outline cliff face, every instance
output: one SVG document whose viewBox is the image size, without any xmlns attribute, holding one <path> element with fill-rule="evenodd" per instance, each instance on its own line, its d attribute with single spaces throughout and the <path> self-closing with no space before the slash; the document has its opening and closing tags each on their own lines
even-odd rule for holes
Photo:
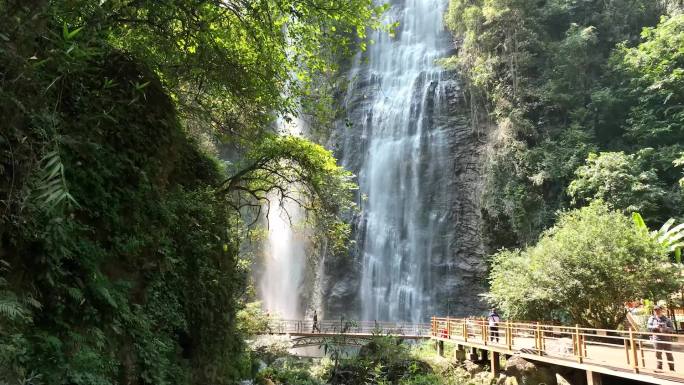
<svg viewBox="0 0 684 385">
<path fill-rule="evenodd" d="M 349 87 L 340 100 L 345 112 L 329 140 L 329 145 L 344 165 L 358 176 L 360 213 L 353 219 L 355 243 L 349 256 L 326 257 L 321 272 L 321 305 L 327 318 L 346 316 L 358 319 L 424 321 L 433 314 L 470 315 L 482 311 L 484 307 L 479 295 L 484 292 L 486 267 L 480 207 L 485 141 L 471 126 L 470 113 L 458 75 L 434 66 L 430 53 L 419 63 L 422 68 L 390 68 L 400 63 L 393 60 L 377 65 L 380 55 L 394 55 L 380 41 L 378 51 L 371 50 L 358 59 L 348 75 Z M 441 30 L 435 45 L 440 48 L 434 55 L 445 56 L 452 44 Z M 391 76 L 406 77 L 408 70 L 410 79 L 393 80 Z"/>
</svg>

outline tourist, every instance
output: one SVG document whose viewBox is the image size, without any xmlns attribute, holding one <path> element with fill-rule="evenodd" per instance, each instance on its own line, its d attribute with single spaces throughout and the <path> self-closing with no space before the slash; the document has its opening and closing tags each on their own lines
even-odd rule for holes
<svg viewBox="0 0 684 385">
<path fill-rule="evenodd" d="M 673 333 L 673 324 L 671 320 L 662 313 L 662 308 L 659 306 L 655 306 L 653 310 L 653 315 L 648 318 L 648 330 L 653 333 L 650 338 L 653 342 L 656 351 L 657 369 L 662 371 L 662 354 L 664 350 L 666 353 L 666 357 L 670 371 L 674 371 L 674 361 L 672 352 L 671 340 L 669 336 L 663 336 L 654 333 Z"/>
<path fill-rule="evenodd" d="M 490 341 L 494 341 L 499 342 L 499 329 L 498 324 L 501 320 L 501 319 L 497 312 L 495 308 L 491 308 L 490 312 L 487 318 L 489 327 L 490 335 Z"/>
<path fill-rule="evenodd" d="M 266 327 L 268 334 L 273 334 L 273 331 L 271 327 L 271 316 L 270 311 L 271 310 L 267 309 L 265 315 L 266 319 L 265 321 Z"/>
<path fill-rule="evenodd" d="M 320 329 L 318 323 L 318 319 L 317 312 L 318 311 L 314 310 L 313 319 L 312 333 L 316 332 L 317 330 L 320 334 Z"/>
</svg>

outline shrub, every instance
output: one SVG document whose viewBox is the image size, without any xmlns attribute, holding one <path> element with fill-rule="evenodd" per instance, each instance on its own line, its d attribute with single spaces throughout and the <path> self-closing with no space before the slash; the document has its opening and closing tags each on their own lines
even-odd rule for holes
<svg viewBox="0 0 684 385">
<path fill-rule="evenodd" d="M 512 318 L 563 321 L 568 323 L 600 328 L 615 328 L 623 321 L 626 314 L 623 302 L 636 298 L 663 298 L 676 287 L 676 276 L 671 265 L 667 261 L 667 253 L 664 247 L 635 225 L 629 218 L 618 212 L 610 210 L 600 201 L 580 209 L 562 213 L 554 227 L 544 233 L 536 245 L 522 250 L 502 250 L 493 256 L 493 267 L 490 275 L 491 289 L 488 295 L 489 300 Z"/>
</svg>

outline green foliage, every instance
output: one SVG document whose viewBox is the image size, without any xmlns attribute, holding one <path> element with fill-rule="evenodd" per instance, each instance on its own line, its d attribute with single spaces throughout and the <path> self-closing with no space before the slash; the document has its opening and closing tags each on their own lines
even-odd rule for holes
<svg viewBox="0 0 684 385">
<path fill-rule="evenodd" d="M 413 384 L 436 385 L 478 385 L 491 384 L 494 377 L 479 375 L 474 380 L 467 371 L 459 366 L 455 366 L 450 360 L 438 355 L 432 342 L 426 342 L 419 345 L 403 343 L 395 338 L 378 336 L 360 350 L 358 356 L 351 356 L 343 360 L 340 371 L 337 375 L 333 370 L 333 364 L 328 357 L 320 360 L 294 357 L 282 351 L 276 359 L 269 361 L 269 366 L 256 375 L 256 384 L 267 384 L 271 382 L 275 384 L 336 384 L 343 385 L 387 384 L 404 385 Z M 389 356 L 383 353 L 390 352 Z"/>
<path fill-rule="evenodd" d="M 616 53 L 615 62 L 616 69 L 630 81 L 622 90 L 635 101 L 628 118 L 628 135 L 631 140 L 650 146 L 660 146 L 676 143 L 681 143 L 684 138 L 684 95 L 681 90 L 684 85 L 684 55 L 680 49 L 684 43 L 684 14 L 668 18 L 663 18 L 657 28 L 646 28 L 642 33 L 643 44 L 633 48 L 622 45 Z"/>
<path fill-rule="evenodd" d="M 228 193 L 236 204 L 237 209 L 256 205 L 258 217 L 264 204 L 268 207 L 274 203 L 291 201 L 306 209 L 311 215 L 312 224 L 322 230 L 319 234 L 330 242 L 331 250 L 336 251 L 344 249 L 350 233 L 349 225 L 339 220 L 339 214 L 354 207 L 352 192 L 356 189 L 352 174 L 338 165 L 331 152 L 319 145 L 295 136 L 279 136 L 274 135 L 266 137 L 249 151 L 231 176 L 223 183 L 220 191 Z"/>
<path fill-rule="evenodd" d="M 634 212 L 632 215 L 633 222 L 639 229 L 645 232 L 649 232 L 650 236 L 655 240 L 672 255 L 675 257 L 675 262 L 681 263 L 682 248 L 684 247 L 684 224 L 680 224 L 674 227 L 671 226 L 676 222 L 672 218 L 663 224 L 661 228 L 650 232 L 642 217 L 638 212 Z"/>
<path fill-rule="evenodd" d="M 584 208 L 561 214 L 556 225 L 544 233 L 536 245 L 522 250 L 502 250 L 493 257 L 493 267 L 490 276 L 491 290 L 487 298 L 505 312 L 508 317 L 516 319 L 552 320 L 598 328 L 616 328 L 625 318 L 624 302 L 636 298 L 666 298 L 676 286 L 677 277 L 671 265 L 667 263 L 667 250 L 623 214 L 609 210 L 602 202 L 598 201 Z"/>
<path fill-rule="evenodd" d="M 400 380 L 399 385 L 430 385 L 443 384 L 443 377 L 439 376 L 435 374 L 428 374 L 426 375 L 418 375 L 407 378 Z"/>
<path fill-rule="evenodd" d="M 304 365 L 291 364 L 287 361 L 282 368 L 277 368 L 270 367 L 258 374 L 257 378 L 257 382 L 262 383 L 267 379 L 275 384 L 292 385 L 321 385 L 325 383 L 320 379 L 315 377 L 308 368 Z"/>
<path fill-rule="evenodd" d="M 385 10 L 385 6 L 375 6 L 371 0 L 353 0 L 331 6 L 328 1 L 316 0 L 303 2 L 288 0 L 230 1 L 196 0 L 177 0 L 162 2 L 152 0 L 118 1 L 77 0 L 73 1 L 37 1 L 34 10 L 44 10 L 63 23 L 65 36 L 88 35 L 107 40 L 112 45 L 135 56 L 159 75 L 178 103 L 183 115 L 201 130 L 213 129 L 227 136 L 240 129 L 246 137 L 263 130 L 263 124 L 271 120 L 271 113 L 294 112 L 302 100 L 307 106 L 330 102 L 327 91 L 314 81 L 316 77 L 330 74 L 335 70 L 337 60 L 350 52 L 357 39 L 365 39 L 366 27 L 379 27 L 379 14 Z M 21 9 L 20 4 L 10 1 L 9 9 Z"/>
<path fill-rule="evenodd" d="M 648 169 L 643 159 L 636 155 L 627 155 L 623 152 L 609 153 L 590 154 L 585 165 L 580 167 L 575 171 L 576 179 L 571 182 L 568 189 L 568 193 L 573 199 L 573 204 L 582 205 L 600 199 L 614 209 L 620 210 L 627 214 L 634 212 L 646 213 L 649 218 L 656 219 L 659 208 L 663 206 L 663 200 L 667 197 L 667 193 L 660 181 L 654 169 Z"/>
<path fill-rule="evenodd" d="M 614 0 L 600 2 L 556 0 L 539 3 L 517 0 L 451 0 L 445 22 L 460 43 L 458 55 L 443 62 L 464 75 L 474 125 L 477 130 L 495 130 L 490 136 L 484 202 L 484 216 L 492 247 L 523 245 L 534 241 L 542 231 L 552 225 L 555 212 L 589 200 L 602 195 L 597 186 L 574 186 L 588 191 L 576 191 L 576 196 L 569 195 L 567 187 L 576 177 L 575 170 L 582 165 L 590 152 L 605 151 L 639 154 L 638 166 L 624 172 L 638 179 L 644 172 L 648 180 L 628 184 L 627 188 L 653 190 L 624 192 L 618 203 L 604 196 L 608 202 L 625 211 L 642 195 L 657 198 L 642 207 L 649 222 L 656 222 L 668 217 L 682 215 L 681 192 L 673 186 L 680 177 L 672 164 L 682 150 L 678 133 L 680 120 L 678 74 L 682 66 L 679 56 L 681 21 L 678 15 L 665 19 L 657 26 L 659 18 L 667 12 L 678 13 L 682 5 L 676 1 Z M 641 153 L 644 146 L 655 148 L 647 153 Z M 590 171 L 586 166 L 580 172 Z"/>
<path fill-rule="evenodd" d="M 240 333 L 245 336 L 254 336 L 269 330 L 269 322 L 270 320 L 268 315 L 264 313 L 261 307 L 261 302 L 258 301 L 245 304 L 243 308 L 238 311 L 236 315 L 236 319 Z"/>
<path fill-rule="evenodd" d="M 376 14 L 384 9 L 361 0 L 330 8 L 328 2 L 246 1 L 21 1 L 0 1 L 0 69 L 0 114 L 4 119 L 0 142 L 0 256 L 0 316 L 0 378 L 10 383 L 71 384 L 230 384 L 249 374 L 244 348 L 236 314 L 246 286 L 247 266 L 238 256 L 244 231 L 240 206 L 246 201 L 232 189 L 222 191 L 230 174 L 240 188 L 269 188 L 287 193 L 288 178 L 297 178 L 318 223 L 332 235 L 348 232 L 334 214 L 345 209 L 350 187 L 349 177 L 326 151 L 302 139 L 279 138 L 264 134 L 275 113 L 293 112 L 295 101 L 313 95 L 311 76 L 334 69 L 333 62 L 369 26 L 377 24 Z M 199 132 L 219 132 L 238 149 L 246 164 L 266 157 L 265 168 L 251 168 L 241 176 L 202 151 L 192 138 Z M 287 49 L 295 41 L 296 53 Z"/>
<path fill-rule="evenodd" d="M 375 336 L 369 343 L 361 348 L 358 356 L 349 358 L 341 362 L 339 367 L 333 367 L 329 382 L 335 384 L 363 384 L 367 383 L 378 384 L 391 384 L 412 383 L 413 379 L 426 381 L 431 378 L 432 369 L 428 364 L 413 356 L 411 347 L 398 338 L 387 336 Z"/>
</svg>

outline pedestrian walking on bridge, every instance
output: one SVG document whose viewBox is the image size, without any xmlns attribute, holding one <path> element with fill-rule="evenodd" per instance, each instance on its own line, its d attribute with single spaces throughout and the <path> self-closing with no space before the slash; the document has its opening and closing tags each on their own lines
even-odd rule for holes
<svg viewBox="0 0 684 385">
<path fill-rule="evenodd" d="M 648 330 L 653 333 L 650 338 L 653 343 L 656 352 L 657 370 L 662 370 L 663 363 L 662 358 L 663 352 L 666 352 L 666 358 L 670 371 L 674 371 L 674 360 L 672 350 L 671 337 L 660 335 L 654 333 L 673 333 L 674 330 L 672 321 L 662 313 L 662 308 L 659 306 L 655 306 L 653 310 L 653 315 L 648 318 Z"/>
<path fill-rule="evenodd" d="M 499 343 L 499 329 L 498 325 L 501 319 L 497 312 L 495 308 L 491 308 L 490 312 L 487 318 L 490 334 L 490 341 Z"/>
<path fill-rule="evenodd" d="M 318 319 L 317 312 L 315 309 L 313 316 L 313 320 L 312 333 L 314 333 L 317 331 L 319 334 L 320 332 L 320 328 L 318 324 Z"/>
</svg>

